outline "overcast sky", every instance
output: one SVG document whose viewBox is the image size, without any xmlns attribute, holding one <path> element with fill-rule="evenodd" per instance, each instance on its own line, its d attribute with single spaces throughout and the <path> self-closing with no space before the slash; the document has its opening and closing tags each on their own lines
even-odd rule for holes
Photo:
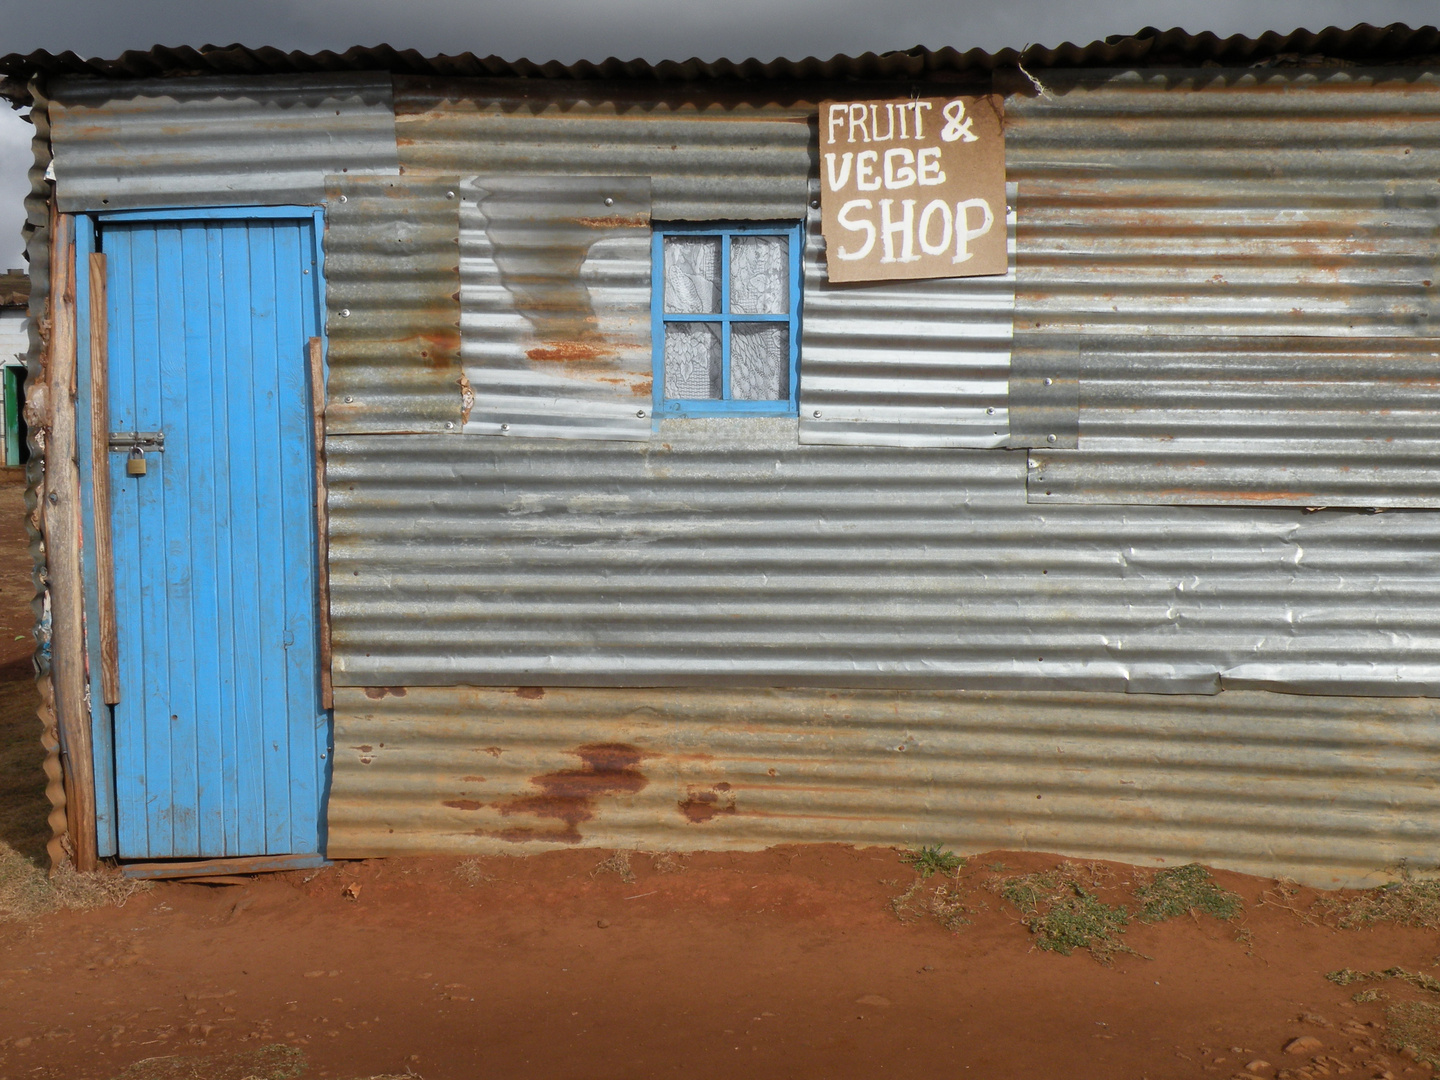
<svg viewBox="0 0 1440 1080">
<path fill-rule="evenodd" d="M 987 49 L 1085 42 L 1150 26 L 1246 35 L 1360 23 L 1426 25 L 1440 18 L 1440 0 L 1117 0 L 513 0 L 9 0 L 0 0 L 3 51 L 27 52 L 38 49 L 110 58 L 125 50 L 162 45 L 242 44 L 314 51 L 384 43 L 429 54 L 465 52 L 568 62 L 609 57 L 660 59 L 831 56 L 923 46 Z M 14 116 L 0 114 L 0 266 L 20 266 L 19 227 L 31 128 Z"/>
</svg>

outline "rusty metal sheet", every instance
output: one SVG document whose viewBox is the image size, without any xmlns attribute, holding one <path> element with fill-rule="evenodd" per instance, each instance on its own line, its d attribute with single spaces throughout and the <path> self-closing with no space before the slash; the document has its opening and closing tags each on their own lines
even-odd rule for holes
<svg viewBox="0 0 1440 1080">
<path fill-rule="evenodd" d="M 328 446 L 335 685 L 772 685 L 1007 688 L 1186 693 L 1253 687 L 1323 694 L 1440 695 L 1434 628 L 1440 621 L 1440 580 L 1432 571 L 1440 514 L 1308 514 L 1296 508 L 1052 505 L 1026 503 L 1026 455 L 1012 452 L 800 445 L 794 419 L 664 421 L 650 443 L 421 437 L 330 438 Z"/>
<path fill-rule="evenodd" d="M 812 179 L 812 203 L 807 222 L 798 436 L 804 443 L 905 446 L 995 447 L 1008 444 L 1008 383 L 1015 297 L 1016 219 L 1014 212 L 1015 186 L 1006 184 L 1009 272 L 1002 276 L 855 285 L 830 284 L 827 276 L 820 222 L 818 179 Z"/>
<path fill-rule="evenodd" d="M 325 174 L 395 174 L 398 170 L 390 77 L 387 73 L 268 75 L 249 72 L 196 78 L 135 81 L 58 80 L 52 89 L 51 116 L 56 192 L 62 212 L 143 207 L 313 204 L 322 201 Z"/>
<path fill-rule="evenodd" d="M 427 172 L 588 176 L 650 176 L 655 220 L 800 220 L 806 213 L 807 183 L 813 152 L 813 106 L 724 106 L 678 108 L 663 87 L 616 92 L 610 87 L 544 87 L 526 83 L 397 79 L 396 128 L 401 163 L 407 174 Z"/>
<path fill-rule="evenodd" d="M 485 175 L 464 181 L 460 188 L 461 321 L 463 361 L 474 399 L 463 429 L 466 434 L 536 437 L 648 440 L 652 429 L 651 267 L 650 182 L 648 177 Z"/>
<path fill-rule="evenodd" d="M 867 844 L 945 843 L 964 853 L 999 848 L 1041 850 L 1154 865 L 1193 861 L 1323 886 L 1379 884 L 1401 859 L 1424 863 L 1440 840 L 1440 732 L 1430 700 L 1325 698 L 1238 691 L 1208 698 L 1049 693 L 418 687 L 337 688 L 328 855 L 341 858 L 424 853 L 523 853 L 565 846 L 651 850 L 754 849 L 778 843 L 832 841 Z"/>
<path fill-rule="evenodd" d="M 458 432 L 463 421 L 467 390 L 461 365 L 458 178 L 431 177 L 422 182 L 410 178 L 352 177 L 346 175 L 327 178 L 324 246 L 328 348 L 326 434 L 377 432 Z"/>
<path fill-rule="evenodd" d="M 1014 366 L 1026 375 L 1011 442 L 1036 447 L 1029 494 L 1034 501 L 1147 502 L 1412 507 L 1440 507 L 1427 449 L 1440 434 L 1440 315 L 1434 284 L 1440 265 L 1440 78 L 1430 72 L 1343 69 L 1327 71 L 1052 72 L 1007 100 L 1007 164 L 1021 191 Z"/>
</svg>

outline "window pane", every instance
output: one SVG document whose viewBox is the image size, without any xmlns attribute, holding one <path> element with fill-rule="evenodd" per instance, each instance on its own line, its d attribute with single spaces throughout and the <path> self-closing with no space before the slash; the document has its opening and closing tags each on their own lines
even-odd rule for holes
<svg viewBox="0 0 1440 1080">
<path fill-rule="evenodd" d="M 713 236 L 666 236 L 664 240 L 665 312 L 681 314 L 711 314 L 720 312 L 721 296 L 721 238 Z"/>
<path fill-rule="evenodd" d="M 789 326 L 784 323 L 731 323 L 731 398 L 738 400 L 786 400 L 789 396 Z"/>
<path fill-rule="evenodd" d="M 788 236 L 734 236 L 731 251 L 731 312 L 741 314 L 785 314 L 788 310 Z"/>
<path fill-rule="evenodd" d="M 720 328 L 717 323 L 669 323 L 665 328 L 664 378 L 664 397 L 671 399 L 717 399 L 721 397 L 722 351 Z"/>
</svg>

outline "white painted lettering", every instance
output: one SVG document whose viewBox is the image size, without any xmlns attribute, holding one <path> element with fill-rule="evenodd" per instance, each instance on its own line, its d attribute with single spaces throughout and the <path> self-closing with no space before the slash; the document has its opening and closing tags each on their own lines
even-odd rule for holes
<svg viewBox="0 0 1440 1080">
<path fill-rule="evenodd" d="M 918 183 L 922 186 L 937 186 L 946 183 L 946 174 L 940 167 L 941 151 L 939 147 L 922 147 L 918 152 Z"/>
<path fill-rule="evenodd" d="M 856 232 L 864 231 L 866 238 L 863 246 L 853 253 L 842 247 L 837 249 L 836 255 L 842 260 L 852 261 L 865 258 L 873 250 L 877 236 L 874 224 L 866 218 L 856 220 L 851 218 L 851 212 L 856 209 L 873 210 L 873 203 L 867 199 L 859 199 L 846 202 L 839 211 L 836 221 L 849 231 Z"/>
<path fill-rule="evenodd" d="M 917 200 L 907 199 L 900 201 L 903 209 L 901 218 L 897 221 L 891 219 L 891 210 L 894 200 L 882 199 L 880 202 L 883 249 L 882 263 L 907 262 L 919 261 L 921 256 L 914 254 L 915 224 L 914 210 Z M 894 240 L 897 235 L 901 238 L 901 254 L 896 257 Z"/>
<path fill-rule="evenodd" d="M 837 127 L 844 127 L 848 110 L 844 103 L 832 103 L 829 108 L 828 124 L 828 142 L 832 145 L 835 141 L 835 134 Z"/>
<path fill-rule="evenodd" d="M 913 102 L 915 121 L 915 138 L 917 141 L 923 139 L 923 133 L 921 113 L 921 109 L 929 111 L 932 107 L 932 103 L 927 101 L 917 101 Z"/>
<path fill-rule="evenodd" d="M 884 185 L 887 190 L 896 190 L 913 186 L 916 181 L 916 173 L 913 167 L 915 156 L 911 150 L 904 148 L 893 148 L 885 151 L 883 162 L 883 175 Z"/>
<path fill-rule="evenodd" d="M 967 249 L 970 242 L 990 232 L 996 218 L 986 199 L 976 198 L 962 201 L 956 204 L 954 229 L 956 246 L 952 264 L 967 262 L 975 254 Z M 976 229 L 969 228 L 969 211 L 973 208 L 981 209 L 983 216 L 982 224 Z"/>
<path fill-rule="evenodd" d="M 920 217 L 918 228 L 918 240 L 922 251 L 927 255 L 940 256 L 946 253 L 951 243 L 953 227 L 952 214 L 948 203 L 940 199 L 936 199 L 927 204 Z M 939 240 L 933 243 L 929 240 L 933 218 L 937 213 L 941 218 L 941 234 Z"/>
<path fill-rule="evenodd" d="M 855 136 L 857 129 L 863 138 L 859 141 L 867 143 L 871 142 L 867 129 L 867 110 L 864 103 L 852 103 L 850 107 L 848 142 L 853 144 L 857 141 Z"/>
<path fill-rule="evenodd" d="M 895 122 L 894 117 L 894 104 L 886 104 L 888 123 L 887 131 L 883 138 L 880 134 L 878 124 L 878 105 L 873 103 L 870 107 L 871 119 L 871 130 L 875 142 L 891 141 L 894 137 Z"/>
<path fill-rule="evenodd" d="M 840 156 L 840 169 L 837 176 L 836 165 L 837 154 L 830 152 L 824 155 L 827 166 L 827 177 L 831 191 L 835 192 L 844 188 L 848 181 L 853 157 L 853 153 L 847 152 Z"/>
<path fill-rule="evenodd" d="M 856 156 L 856 182 L 858 190 L 867 191 L 875 191 L 881 188 L 881 178 L 875 175 L 875 168 L 878 163 L 879 156 L 877 151 L 868 150 L 859 152 Z"/>
</svg>

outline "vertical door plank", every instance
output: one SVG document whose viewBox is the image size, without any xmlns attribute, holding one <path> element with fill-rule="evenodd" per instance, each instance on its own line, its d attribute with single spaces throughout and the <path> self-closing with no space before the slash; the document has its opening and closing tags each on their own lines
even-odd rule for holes
<svg viewBox="0 0 1440 1080">
<path fill-rule="evenodd" d="M 106 274 L 106 255 L 98 252 L 89 255 L 91 452 L 94 517 L 94 533 L 98 602 L 97 618 L 101 650 L 100 661 L 102 693 L 105 705 L 115 705 L 120 699 L 114 580 L 114 557 L 109 488 L 108 331 Z"/>
<path fill-rule="evenodd" d="M 332 652 L 330 618 L 330 595 L 328 565 L 328 490 L 326 476 L 325 437 L 325 385 L 323 340 L 319 337 L 311 337 L 308 344 L 308 353 L 313 429 L 315 505 L 317 557 L 316 563 L 319 624 L 318 628 L 321 707 L 327 710 L 333 709 Z"/>
</svg>

